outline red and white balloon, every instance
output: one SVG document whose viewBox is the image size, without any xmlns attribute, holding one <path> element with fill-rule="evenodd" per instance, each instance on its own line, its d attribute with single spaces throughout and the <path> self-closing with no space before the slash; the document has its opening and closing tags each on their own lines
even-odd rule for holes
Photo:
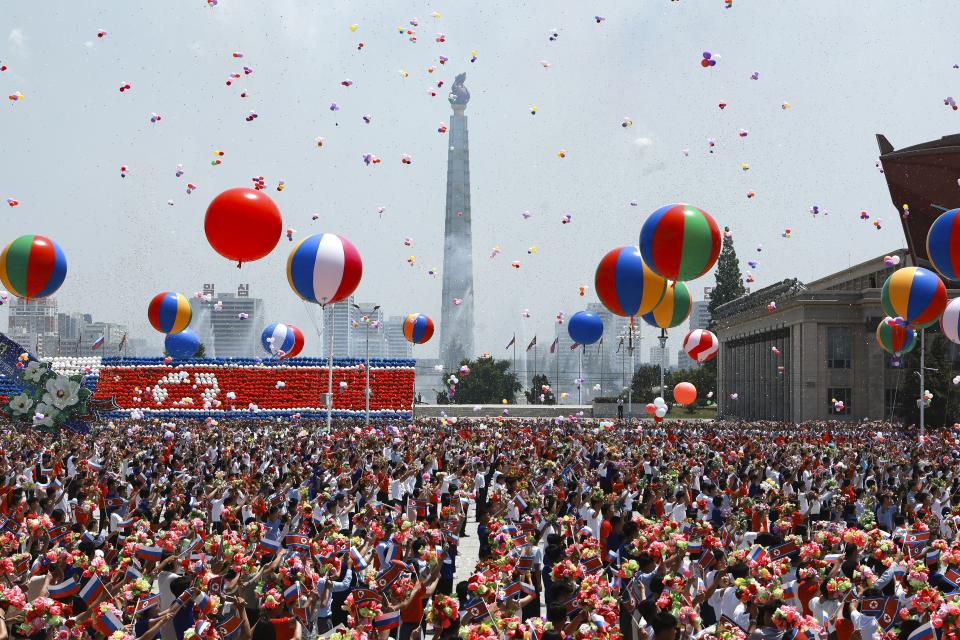
<svg viewBox="0 0 960 640">
<path fill-rule="evenodd" d="M 683 341 L 683 349 L 689 357 L 699 363 L 703 363 L 715 357 L 718 352 L 719 346 L 719 342 L 717 336 L 709 330 L 703 329 L 697 329 L 687 333 Z"/>
</svg>

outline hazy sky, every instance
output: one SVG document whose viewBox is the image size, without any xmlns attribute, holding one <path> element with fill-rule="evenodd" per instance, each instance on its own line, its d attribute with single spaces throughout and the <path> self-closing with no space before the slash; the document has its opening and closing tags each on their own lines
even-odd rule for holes
<svg viewBox="0 0 960 640">
<path fill-rule="evenodd" d="M 266 302 L 268 321 L 293 322 L 308 332 L 306 354 L 320 353 L 305 307 L 287 286 L 284 269 L 291 243 L 284 237 L 271 255 L 240 270 L 212 251 L 203 234 L 204 209 L 215 194 L 262 174 L 296 239 L 318 231 L 344 234 L 360 249 L 366 270 L 357 297 L 380 303 L 389 314 L 424 312 L 440 322 L 441 281 L 426 272 L 441 267 L 447 137 L 436 130 L 451 115 L 445 94 L 456 72 L 468 72 L 478 349 L 500 355 L 512 334 L 552 336 L 556 312 L 571 314 L 596 299 L 592 284 L 597 260 L 612 247 L 636 243 L 644 217 L 663 204 L 682 200 L 700 206 L 733 230 L 741 261 L 759 259 L 755 288 L 793 275 L 807 281 L 905 244 L 877 159 L 876 132 L 883 132 L 897 148 L 955 132 L 960 114 L 943 105 L 943 97 L 960 93 L 960 54 L 954 37 L 960 6 L 946 0 L 910 3 L 858 0 L 736 0 L 729 10 L 721 0 L 406 2 L 220 0 L 212 9 L 204 0 L 165 2 L 38 2 L 7 0 L 0 25 L 0 90 L 5 102 L 0 109 L 0 199 L 17 198 L 19 207 L 3 207 L 0 242 L 29 232 L 52 236 L 68 254 L 69 274 L 58 296 L 61 309 L 93 312 L 98 319 L 127 322 L 136 335 L 152 337 L 145 305 L 160 290 L 190 294 L 211 280 L 226 291 L 245 281 Z M 227 88 L 225 80 L 245 64 L 254 71 Z M 721 56 L 714 68 L 699 65 L 704 49 Z M 713 279 L 709 276 L 691 284 L 697 299 Z M 416 30 L 416 44 L 397 32 L 398 25 Z M 383 163 L 365 167 L 362 154 L 376 153 Z M 221 167 L 210 166 L 216 150 L 225 151 Z M 812 204 L 829 215 L 810 216 Z M 427 90 L 443 79 L 435 98 Z M 420 353 L 434 355 L 437 340 Z M 17 90 L 25 100 L 5 100 Z"/>
</svg>

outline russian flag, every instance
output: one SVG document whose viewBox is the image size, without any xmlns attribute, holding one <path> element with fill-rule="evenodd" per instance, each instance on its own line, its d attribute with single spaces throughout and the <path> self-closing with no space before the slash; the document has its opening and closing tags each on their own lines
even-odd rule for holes
<svg viewBox="0 0 960 640">
<path fill-rule="evenodd" d="M 299 600 L 301 594 L 299 581 L 295 581 L 291 586 L 284 590 L 283 594 L 284 600 L 288 605 L 295 602 Z"/>
<path fill-rule="evenodd" d="M 400 626 L 400 612 L 398 611 L 391 612 L 382 614 L 376 617 L 373 622 L 373 627 L 379 630 L 396 628 Z"/>
<path fill-rule="evenodd" d="M 81 587 L 74 577 L 71 577 L 65 581 L 55 585 L 51 585 L 48 589 L 48 592 L 51 597 L 57 599 L 64 599 L 72 596 L 78 593 Z"/>
<path fill-rule="evenodd" d="M 930 622 L 927 622 L 916 629 L 908 636 L 908 640 L 934 640 L 936 636 L 934 628 Z"/>
<path fill-rule="evenodd" d="M 367 563 L 360 552 L 357 548 L 352 545 L 350 549 L 350 554 L 355 568 L 362 571 L 367 567 Z"/>
<path fill-rule="evenodd" d="M 108 636 L 115 632 L 120 631 L 125 627 L 121 619 L 119 619 L 114 612 L 109 610 L 105 613 L 101 614 L 98 618 L 98 620 L 103 627 L 109 631 Z"/>
<path fill-rule="evenodd" d="M 89 458 L 86 463 L 86 464 L 89 469 L 93 471 L 98 472 L 103 470 L 103 465 Z"/>
<path fill-rule="evenodd" d="M 527 503 L 525 502 L 520 494 L 514 495 L 513 501 L 519 511 L 524 511 L 527 507 Z"/>
<path fill-rule="evenodd" d="M 104 592 L 105 588 L 98 575 L 94 574 L 83 588 L 79 592 L 79 597 L 89 606 Z"/>
<path fill-rule="evenodd" d="M 101 336 L 95 340 L 90 349 L 94 351 L 103 347 L 105 341 L 105 337 L 102 333 Z"/>
<path fill-rule="evenodd" d="M 194 604 L 199 608 L 202 613 L 207 614 L 211 612 L 213 608 L 212 603 L 206 592 L 199 592 L 194 599 Z"/>
<path fill-rule="evenodd" d="M 449 545 L 459 545 L 459 536 L 449 531 L 444 531 L 444 536 Z"/>
<path fill-rule="evenodd" d="M 842 554 L 838 553 L 828 554 L 824 557 L 824 561 L 828 563 L 833 563 L 843 558 Z"/>
<path fill-rule="evenodd" d="M 280 542 L 277 540 L 273 540 L 265 538 L 261 538 L 257 546 L 258 550 L 266 553 L 275 554 L 279 553 L 281 546 Z"/>
<path fill-rule="evenodd" d="M 702 552 L 702 541 L 696 541 L 688 543 L 687 552 L 691 557 L 698 555 Z"/>
<path fill-rule="evenodd" d="M 608 563 L 615 566 L 619 565 L 619 550 L 609 549 L 607 555 L 607 559 Z"/>
<path fill-rule="evenodd" d="M 928 551 L 925 556 L 925 560 L 926 564 L 930 565 L 939 564 L 941 553 L 939 549 L 933 549 L 935 550 Z"/>
<path fill-rule="evenodd" d="M 145 546 L 137 549 L 136 554 L 135 552 L 136 557 L 145 561 L 159 561 L 162 557 L 163 552 L 161 547 L 154 546 Z"/>
<path fill-rule="evenodd" d="M 211 623 L 207 620 L 200 620 L 195 624 L 194 630 L 198 638 L 202 638 L 207 632 L 211 628 Z"/>
<path fill-rule="evenodd" d="M 122 530 L 132 528 L 135 523 L 136 519 L 135 517 L 131 517 L 125 520 L 122 520 L 117 524 L 117 528 Z"/>
<path fill-rule="evenodd" d="M 782 590 L 783 596 L 783 601 L 791 606 L 795 606 L 795 602 L 797 597 L 796 588 L 796 581 L 791 581 L 791 582 L 783 586 Z"/>
</svg>

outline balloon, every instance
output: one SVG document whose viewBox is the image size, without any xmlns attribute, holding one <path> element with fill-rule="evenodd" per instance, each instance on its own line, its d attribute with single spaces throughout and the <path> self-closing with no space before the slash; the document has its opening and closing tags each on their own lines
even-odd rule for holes
<svg viewBox="0 0 960 640">
<path fill-rule="evenodd" d="M 618 316 L 628 317 L 649 312 L 659 303 L 663 296 L 667 285 L 666 280 L 656 274 L 645 264 L 637 247 L 624 246 L 610 251 L 601 260 L 595 273 L 595 289 L 600 300 L 607 309 Z"/>
<path fill-rule="evenodd" d="M 679 404 L 684 406 L 692 403 L 696 400 L 697 394 L 697 390 L 695 386 L 688 382 L 681 382 L 676 385 L 673 390 L 673 396 L 675 401 Z"/>
<path fill-rule="evenodd" d="M 941 317 L 940 322 L 942 332 L 950 341 L 960 344 L 960 298 L 955 298 L 948 303 L 945 308 Z"/>
<path fill-rule="evenodd" d="M 24 235 L 10 242 L 0 254 L 0 280 L 8 291 L 21 298 L 32 299 L 48 297 L 57 291 L 65 279 L 67 268 L 65 255 L 59 246 L 52 240 L 44 236 L 36 235 Z"/>
<path fill-rule="evenodd" d="M 404 320 L 402 327 L 404 336 L 406 340 L 414 344 L 423 344 L 430 340 L 434 332 L 434 324 L 431 318 L 422 314 L 408 314 Z M 465 375 L 461 367 L 461 374 Z M 469 374 L 469 368 L 465 373 Z"/>
<path fill-rule="evenodd" d="M 148 305 L 148 318 L 152 326 L 161 333 L 176 334 L 187 328 L 192 318 L 192 310 L 186 297 L 178 293 L 170 292 L 163 292 L 156 295 Z"/>
<path fill-rule="evenodd" d="M 876 332 L 877 341 L 884 350 L 894 355 L 898 356 L 911 350 L 917 345 L 917 332 L 910 328 L 897 323 L 892 318 L 886 317 L 878 325 Z"/>
<path fill-rule="evenodd" d="M 908 267 L 899 269 L 889 276 L 882 288 L 881 301 L 884 312 L 891 317 L 902 317 L 907 323 L 915 328 L 923 328 L 935 323 L 945 308 L 947 299 L 946 288 L 938 276 L 929 270 L 919 267 Z"/>
<path fill-rule="evenodd" d="M 287 276 L 290 286 L 298 296 L 307 301 L 323 305 L 337 302 L 350 296 L 358 286 L 362 276 L 363 269 L 361 257 L 355 246 L 347 239 L 331 233 L 323 233 L 307 237 L 296 244 L 287 259 Z"/>
<path fill-rule="evenodd" d="M 600 340 L 604 328 L 602 319 L 595 313 L 588 311 L 579 311 L 571 316 L 568 322 L 568 332 L 572 340 L 576 343 L 583 345 L 590 345 Z"/>
<path fill-rule="evenodd" d="M 640 251 L 646 264 L 656 273 L 669 280 L 684 281 L 696 279 L 710 270 L 718 258 L 721 246 L 720 230 L 712 217 L 706 212 L 692 205 L 682 204 L 671 204 L 660 208 L 651 214 L 643 224 L 640 235 Z"/>
<path fill-rule="evenodd" d="M 646 414 L 647 413 L 651 415 L 652 415 L 656 412 L 657 408 L 657 406 L 652 403 L 648 403 L 645 407 Z"/>
<path fill-rule="evenodd" d="M 667 411 L 667 410 L 666 406 L 662 406 L 658 408 L 657 408 L 655 413 L 655 417 L 662 418 L 666 415 Z"/>
<path fill-rule="evenodd" d="M 926 243 L 928 256 L 935 269 L 946 279 L 954 281 L 960 280 L 960 209 L 952 209 L 943 213 L 934 221 L 929 230 Z"/>
<path fill-rule="evenodd" d="M 217 253 L 239 263 L 257 260 L 269 254 L 277 246 L 283 231 L 282 217 L 276 204 L 262 191 L 245 188 L 234 188 L 223 192 L 216 196 L 207 208 L 204 222 L 205 234 L 210 244 Z"/>
<path fill-rule="evenodd" d="M 692 303 L 689 290 L 683 282 L 674 282 L 667 289 L 663 298 L 653 311 L 642 316 L 644 321 L 653 326 L 665 329 L 678 326 L 687 320 L 692 308 Z"/>
<path fill-rule="evenodd" d="M 305 342 L 302 332 L 294 325 L 279 323 L 273 323 L 264 328 L 261 334 L 261 343 L 264 349 L 272 355 L 276 355 L 281 359 L 292 358 L 299 354 L 303 347 Z"/>
<path fill-rule="evenodd" d="M 196 333 L 189 329 L 185 329 L 181 332 L 167 335 L 164 341 L 164 345 L 168 354 L 174 358 L 182 359 L 193 357 L 199 348 L 200 342 L 199 338 Z"/>
<path fill-rule="evenodd" d="M 657 408 L 666 406 L 665 400 L 661 397 L 659 396 L 654 399 L 653 403 Z"/>
<path fill-rule="evenodd" d="M 683 340 L 682 348 L 688 356 L 697 362 L 702 363 L 708 361 L 717 355 L 719 347 L 719 342 L 717 336 L 709 330 L 703 329 L 697 329 L 687 333 Z"/>
</svg>

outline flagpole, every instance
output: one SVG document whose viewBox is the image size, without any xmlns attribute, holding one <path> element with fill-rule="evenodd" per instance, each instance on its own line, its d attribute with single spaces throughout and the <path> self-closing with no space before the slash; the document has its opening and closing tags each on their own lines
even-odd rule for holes
<svg viewBox="0 0 960 640">
<path fill-rule="evenodd" d="M 559 357 L 560 353 L 559 344 L 559 322 L 555 326 L 555 344 L 556 376 L 555 383 L 557 391 L 555 394 L 555 405 L 558 397 L 560 386 Z"/>
<path fill-rule="evenodd" d="M 600 381 L 599 381 L 600 391 L 599 393 L 601 397 L 603 393 L 603 371 L 604 367 L 603 352 L 603 338 L 601 337 L 599 348 Z"/>
<path fill-rule="evenodd" d="M 518 376 L 518 373 L 516 369 L 516 337 L 515 332 L 513 338 L 512 344 L 513 342 L 513 371 L 515 376 Z"/>
<path fill-rule="evenodd" d="M 333 350 L 334 340 L 335 318 L 331 318 L 328 359 L 328 390 L 326 406 L 327 410 L 326 422 L 327 432 L 331 432 L 332 420 L 333 396 L 332 397 L 333 379 Z M 322 314 L 325 324 L 325 305 L 321 305 Z M 333 316 L 335 312 L 331 306 L 331 315 Z"/>
<path fill-rule="evenodd" d="M 582 376 L 583 378 L 582 369 L 582 363 L 583 349 L 579 349 L 578 374 L 578 404 L 582 404 L 582 387 L 583 383 Z"/>
</svg>

